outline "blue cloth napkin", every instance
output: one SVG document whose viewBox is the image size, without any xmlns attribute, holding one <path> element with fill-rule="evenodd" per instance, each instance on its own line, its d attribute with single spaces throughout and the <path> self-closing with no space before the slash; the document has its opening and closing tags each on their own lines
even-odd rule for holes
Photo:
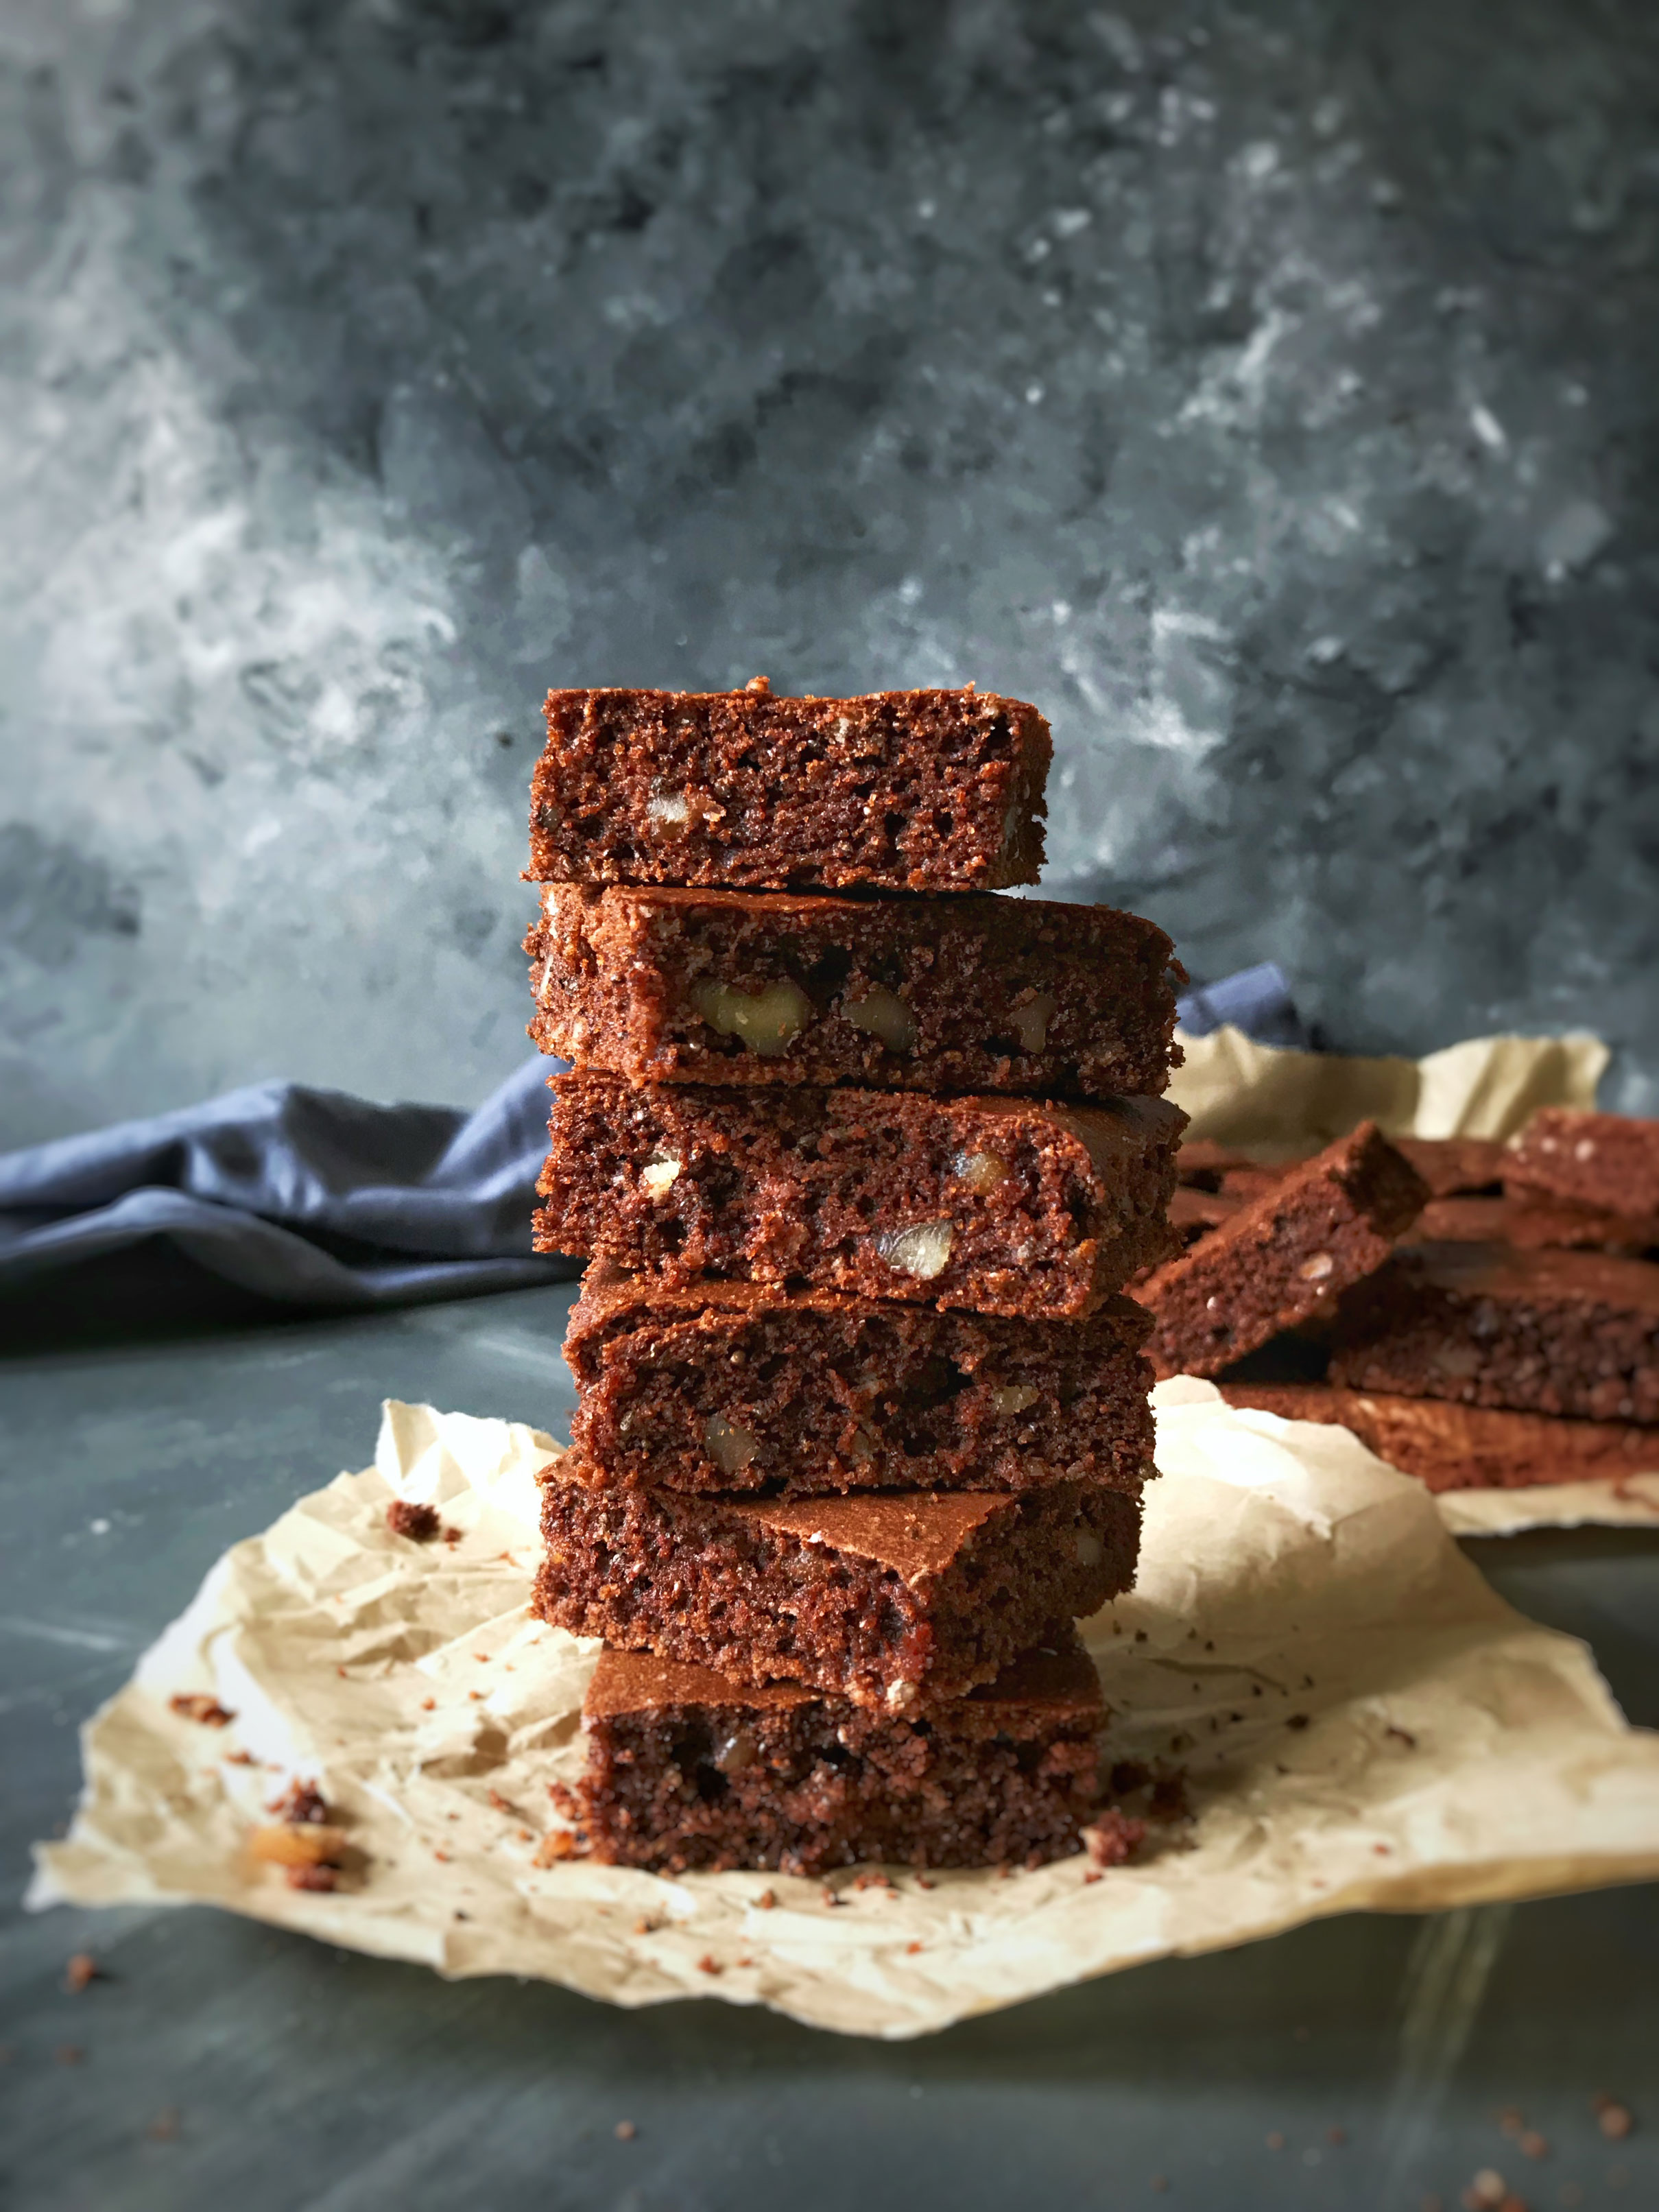
<svg viewBox="0 0 1659 2212">
<path fill-rule="evenodd" d="M 348 1095 L 276 1081 L 248 1087 L 182 1110 L 0 1156 L 0 1291 L 44 1273 L 164 1237 L 205 1270 L 269 1298 L 300 1306 L 385 1307 L 560 1280 L 580 1273 L 580 1261 L 530 1251 L 535 1182 L 547 1151 L 547 1077 L 565 1064 L 538 1055 L 526 1062 L 472 1115 L 428 1105 L 377 1105 Z"/>
<path fill-rule="evenodd" d="M 524 1063 L 474 1114 L 424 1105 L 377 1105 L 349 1095 L 277 1081 L 251 1086 L 182 1110 L 0 1156 L 0 1293 L 51 1273 L 163 1238 L 211 1273 L 274 1301 L 295 1306 L 373 1309 L 568 1279 L 580 1271 L 580 1261 L 530 1252 L 530 1219 L 546 1146 L 547 1078 L 565 1063 L 538 1055 Z M 1229 1021 L 1266 1042 L 1306 1043 L 1283 973 L 1268 963 L 1192 993 L 1179 1003 L 1182 1027 L 1196 1036 Z"/>
</svg>

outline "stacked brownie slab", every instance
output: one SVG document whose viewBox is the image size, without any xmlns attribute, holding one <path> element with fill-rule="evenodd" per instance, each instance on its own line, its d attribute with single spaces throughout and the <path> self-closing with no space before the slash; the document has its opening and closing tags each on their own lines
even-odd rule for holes
<svg viewBox="0 0 1659 2212">
<path fill-rule="evenodd" d="M 1036 877 L 1049 736 L 1035 708 L 973 690 L 782 700 L 759 681 L 738 693 L 556 692 L 532 794 L 532 874 L 545 888 L 530 951 L 538 1044 L 572 1064 L 556 1079 L 537 1244 L 592 1259 L 565 1346 L 580 1394 L 571 1452 L 544 1474 L 540 1615 L 606 1644 L 588 1697 L 581 1821 L 599 1856 L 658 1868 L 745 1865 L 807 1871 L 873 1857 L 932 1866 L 1045 1859 L 1070 1849 L 1095 1806 L 1099 1688 L 1071 1626 L 1131 1584 L 1152 1444 L 1145 1314 L 1120 1294 L 1129 1277 L 1175 1249 L 1166 1215 L 1182 1116 L 1166 1103 L 1176 973 L 1163 933 L 1128 915 L 994 896 Z"/>
</svg>

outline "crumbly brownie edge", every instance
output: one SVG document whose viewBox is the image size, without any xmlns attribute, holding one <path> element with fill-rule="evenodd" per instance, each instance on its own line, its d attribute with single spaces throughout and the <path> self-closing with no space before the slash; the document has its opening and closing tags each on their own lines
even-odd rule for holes
<svg viewBox="0 0 1659 2212">
<path fill-rule="evenodd" d="M 1097 1711 L 1066 1705 L 991 1738 L 952 1726 L 951 1707 L 935 1708 L 925 1729 L 900 1716 L 872 1713 L 839 1698 L 815 1698 L 772 1710 L 702 1702 L 587 1721 L 587 1765 L 580 1788 L 583 1826 L 597 1859 L 668 1872 L 746 1868 L 810 1875 L 865 1862 L 939 1868 L 1001 1863 L 1035 1866 L 1073 1853 L 1099 1799 Z"/>
<path fill-rule="evenodd" d="M 1057 1481 L 1094 1480 L 1137 1494 L 1152 1470 L 1152 1367 L 1136 1348 L 1150 1323 L 1139 1309 L 1119 1298 L 1085 1322 L 1037 1322 L 825 1296 L 691 1305 L 684 1296 L 653 1310 L 634 1292 L 622 1312 L 574 1309 L 566 1352 L 579 1385 L 572 1443 L 609 1480 L 641 1487 L 797 1496 L 866 1489 L 1026 1490 Z"/>
<path fill-rule="evenodd" d="M 978 896 L 862 898 L 555 884 L 544 887 L 542 915 L 524 941 L 538 1007 L 529 1032 L 541 1048 L 585 1070 L 616 1072 L 636 1081 L 847 1084 L 875 1088 L 1093 1099 L 1162 1092 L 1182 1054 L 1174 1039 L 1178 966 L 1168 938 L 1152 924 L 1115 909 Z"/>
<path fill-rule="evenodd" d="M 956 1695 L 990 1679 L 1021 1650 L 1048 1638 L 1059 1624 L 1092 1613 L 1132 1583 L 1139 1541 L 1139 1502 L 1097 1486 L 1070 1485 L 992 1500 L 977 1531 L 939 1572 L 909 1579 L 883 1560 L 811 1540 L 761 1506 L 601 1485 L 564 1462 L 544 1475 L 542 1527 L 545 1549 L 532 1610 L 554 1625 L 628 1649 L 644 1649 L 755 1683 L 790 1679 L 867 1704 L 902 1707 L 915 1698 Z M 915 1504 L 923 1518 L 943 1503 L 923 1496 Z"/>
<path fill-rule="evenodd" d="M 813 1285 L 865 1296 L 1034 1316 L 1079 1317 L 1091 1312 L 1135 1271 L 1178 1248 L 1166 1217 L 1182 1113 L 1160 1099 L 1123 1100 L 1111 1109 L 993 1098 L 926 1099 L 914 1094 L 799 1089 L 740 1091 L 696 1085 L 631 1085 L 612 1076 L 568 1076 L 554 1079 L 550 1154 L 538 1187 L 549 1202 L 536 1217 L 536 1249 L 591 1253 L 624 1268 L 683 1284 L 700 1275 Z"/>
<path fill-rule="evenodd" d="M 812 885 L 938 891 L 986 890 L 1037 881 L 1043 854 L 1044 787 L 1052 750 L 1047 723 L 1033 706 L 990 694 L 927 690 L 840 700 L 775 698 L 761 678 L 739 693 L 696 695 L 612 690 L 550 692 L 545 708 L 549 739 L 532 779 L 531 878 L 780 889 Z"/>
<path fill-rule="evenodd" d="M 1591 1420 L 1659 1425 L 1659 1270 L 1648 1262 L 1575 1252 L 1520 1252 L 1470 1244 L 1403 1246 L 1377 1274 L 1345 1297 L 1339 1313 L 1329 1369 L 1332 1385 L 1373 1394 L 1443 1399 L 1460 1403 Z"/>
<path fill-rule="evenodd" d="M 1263 1385 L 1223 1382 L 1219 1387 L 1227 1402 L 1237 1407 L 1256 1407 L 1290 1419 L 1346 1427 L 1380 1458 L 1437 1492 L 1479 1488 L 1510 1489 L 1599 1480 L 1619 1480 L 1659 1469 L 1659 1434 L 1652 1428 L 1616 1422 L 1605 1423 L 1315 1385 Z"/>
<path fill-rule="evenodd" d="M 1149 1279 L 1136 1293 L 1156 1319 L 1149 1354 L 1158 1373 L 1213 1376 L 1272 1337 L 1333 1308 L 1338 1293 L 1379 1268 L 1426 1200 L 1426 1187 L 1407 1162 L 1369 1122 L 1277 1182 Z"/>
</svg>

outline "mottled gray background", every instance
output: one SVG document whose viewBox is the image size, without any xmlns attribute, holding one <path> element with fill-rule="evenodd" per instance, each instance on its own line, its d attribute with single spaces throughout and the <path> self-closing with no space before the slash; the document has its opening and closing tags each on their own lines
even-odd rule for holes
<svg viewBox="0 0 1659 2212">
<path fill-rule="evenodd" d="M 543 687 L 592 681 L 823 690 L 973 679 L 1037 699 L 1059 740 L 1049 883 L 1150 910 L 1174 931 L 1195 975 L 1273 956 L 1334 1044 L 1417 1051 L 1492 1027 L 1595 1024 L 1620 1047 L 1612 1102 L 1659 1111 L 1652 964 L 1659 927 L 1659 17 L 1647 0 L 7 0 L 0 15 L 0 1140 L 29 1139 L 280 1073 L 384 1095 L 472 1101 L 522 1053 L 523 805 Z"/>
</svg>

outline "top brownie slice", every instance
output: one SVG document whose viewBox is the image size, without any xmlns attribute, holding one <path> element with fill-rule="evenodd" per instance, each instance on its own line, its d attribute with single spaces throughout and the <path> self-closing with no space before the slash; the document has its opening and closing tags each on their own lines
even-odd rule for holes
<svg viewBox="0 0 1659 2212">
<path fill-rule="evenodd" d="M 799 885 L 939 891 L 983 890 L 1036 882 L 1042 858 L 1043 793 L 1052 747 L 1047 722 L 1033 706 L 972 690 L 881 693 L 845 699 L 775 697 L 758 678 L 744 690 L 702 695 L 616 689 L 551 691 L 546 702 L 547 745 L 533 775 L 531 822 L 531 879 L 788 889 Z"/>
<path fill-rule="evenodd" d="M 642 1081 L 842 1085 L 942 1092 L 999 1092 L 1091 1098 L 1163 1092 L 1181 1053 L 1173 1042 L 1178 969 L 1169 938 L 1152 923 L 1109 908 L 979 895 L 859 897 L 556 883 L 544 886 L 542 918 L 526 940 L 538 1011 L 530 1032 L 542 1048 L 585 1070 L 610 1071 Z"/>
<path fill-rule="evenodd" d="M 1549 1108 L 1538 1111 L 1507 1155 L 1504 1172 L 1505 1190 L 1540 1192 L 1634 1220 L 1659 1224 L 1659 1121 Z"/>
<path fill-rule="evenodd" d="M 1135 1297 L 1153 1313 L 1156 1326 L 1148 1352 L 1158 1373 L 1212 1375 L 1276 1334 L 1331 1307 L 1337 1292 L 1378 1269 L 1421 1210 L 1428 1194 L 1421 1177 L 1369 1121 L 1315 1158 L 1293 1169 L 1135 1290 Z"/>
</svg>

